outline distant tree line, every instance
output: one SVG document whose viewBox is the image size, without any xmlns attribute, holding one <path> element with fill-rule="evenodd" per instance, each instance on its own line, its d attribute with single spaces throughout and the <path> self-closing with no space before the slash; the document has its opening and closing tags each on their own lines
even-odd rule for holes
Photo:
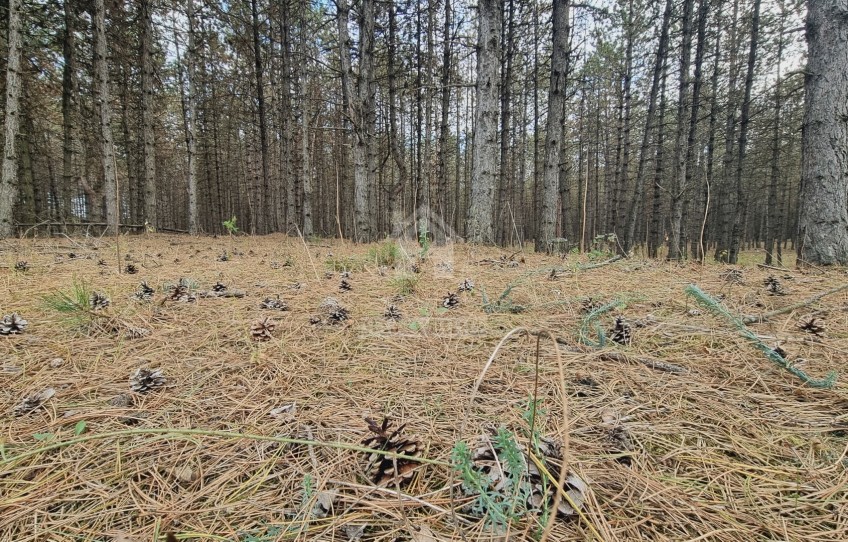
<svg viewBox="0 0 848 542">
<path fill-rule="evenodd" d="M 220 234 L 231 218 L 247 233 L 287 232 L 370 241 L 398 232 L 405 223 L 424 231 L 435 215 L 457 236 L 482 244 L 590 247 L 597 236 L 612 234 L 619 251 L 644 250 L 649 257 L 712 258 L 735 263 L 742 248 L 764 248 L 766 262 L 780 263 L 787 246 L 808 250 L 811 261 L 848 263 L 848 151 L 823 149 L 835 137 L 848 137 L 844 124 L 845 90 L 828 87 L 828 68 L 837 78 L 846 48 L 846 0 L 805 5 L 799 0 L 616 0 L 612 3 L 523 0 L 370 0 L 221 2 L 216 0 L 0 0 L 0 58 L 4 155 L 0 193 L 0 237 L 40 225 L 65 232 L 81 222 Z M 826 198 L 832 215 L 817 220 L 819 198 Z M 823 159 L 830 171 L 809 169 Z M 814 131 L 818 151 L 808 148 Z"/>
</svg>

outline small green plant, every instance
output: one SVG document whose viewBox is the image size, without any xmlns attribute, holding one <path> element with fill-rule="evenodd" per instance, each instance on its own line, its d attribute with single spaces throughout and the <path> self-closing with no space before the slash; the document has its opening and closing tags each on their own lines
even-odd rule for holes
<svg viewBox="0 0 848 542">
<path fill-rule="evenodd" d="M 303 506 L 307 505 L 311 501 L 315 494 L 315 484 L 314 477 L 310 474 L 306 474 L 303 479 L 302 483 L 301 494 L 301 502 Z"/>
<path fill-rule="evenodd" d="M 422 223 L 419 228 L 418 237 L 419 244 L 421 247 L 420 258 L 424 260 L 427 256 L 430 247 L 430 243 L 429 232 L 427 228 L 426 223 Z"/>
<path fill-rule="evenodd" d="M 329 271 L 335 272 L 350 271 L 362 271 L 364 268 L 364 262 L 354 257 L 332 257 L 325 260 L 325 268 Z"/>
<path fill-rule="evenodd" d="M 230 235 L 238 233 L 239 229 L 237 225 L 237 218 L 234 214 L 230 219 L 222 222 L 222 224 Z"/>
<path fill-rule="evenodd" d="M 403 259 L 403 253 L 400 246 L 394 241 L 389 239 L 384 241 L 375 247 L 371 247 L 367 254 L 367 260 L 374 263 L 379 266 L 385 266 L 390 267 L 394 266 Z"/>
<path fill-rule="evenodd" d="M 90 302 L 92 291 L 84 281 L 74 279 L 72 286 L 69 290 L 58 290 L 54 293 L 43 298 L 44 304 L 49 308 L 63 315 L 66 322 L 73 324 L 80 325 L 90 323 L 97 315 L 90 310 Z"/>
<path fill-rule="evenodd" d="M 503 475 L 485 471 L 475 464 L 470 447 L 463 441 L 457 442 L 451 453 L 451 460 L 462 481 L 462 488 L 468 495 L 476 495 L 476 499 L 470 505 L 470 513 L 485 518 L 486 525 L 499 532 L 504 532 L 509 525 L 525 516 L 528 511 L 527 504 L 532 488 L 525 476 L 527 469 L 526 459 L 514 434 L 506 428 L 500 427 L 491 442 L 498 467 Z"/>
<path fill-rule="evenodd" d="M 393 278 L 391 282 L 392 285 L 400 295 L 411 295 L 415 290 L 419 281 L 419 276 L 412 274 L 404 273 Z"/>
</svg>

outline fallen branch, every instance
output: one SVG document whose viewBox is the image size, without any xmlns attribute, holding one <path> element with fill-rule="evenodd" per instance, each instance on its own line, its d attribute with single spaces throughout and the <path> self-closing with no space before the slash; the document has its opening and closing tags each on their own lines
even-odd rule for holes
<svg viewBox="0 0 848 542">
<path fill-rule="evenodd" d="M 757 266 L 764 269 L 768 269 L 780 271 L 785 272 L 791 272 L 791 270 L 787 268 L 783 267 L 767 265 L 768 264 L 759 264 L 758 262 Z"/>
<path fill-rule="evenodd" d="M 598 350 L 594 348 L 583 346 L 575 346 L 571 344 L 565 339 L 558 337 L 555 340 L 558 345 L 564 346 L 566 351 L 574 353 L 585 353 L 592 354 L 597 358 L 604 361 L 611 361 L 621 363 L 638 363 L 646 366 L 652 369 L 675 374 L 688 374 L 689 370 L 685 367 L 651 358 L 629 356 L 625 353 L 608 350 Z"/>
<path fill-rule="evenodd" d="M 757 323 L 762 323 L 775 316 L 788 313 L 813 304 L 825 297 L 843 291 L 848 290 L 848 284 L 820 293 L 804 301 L 797 303 L 756 316 L 751 315 L 743 317 L 742 322 L 746 324 Z"/>
<path fill-rule="evenodd" d="M 582 271 L 600 268 L 618 261 L 624 259 L 624 255 L 617 255 L 607 260 L 594 264 L 581 265 L 578 269 Z"/>
</svg>

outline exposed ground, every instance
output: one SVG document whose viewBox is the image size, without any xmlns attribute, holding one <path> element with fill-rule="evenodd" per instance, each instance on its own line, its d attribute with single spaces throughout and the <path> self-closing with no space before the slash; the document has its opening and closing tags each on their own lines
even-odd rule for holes
<svg viewBox="0 0 848 542">
<path fill-rule="evenodd" d="M 833 389 L 814 388 L 771 361 L 729 323 L 695 304 L 683 289 L 694 283 L 739 315 L 756 315 L 795 303 L 847 283 L 845 269 L 773 271 L 754 266 L 760 255 L 747 254 L 740 285 L 726 281 L 727 266 L 624 260 L 591 269 L 587 257 L 524 256 L 494 249 L 433 247 L 416 275 L 407 269 L 381 269 L 367 257 L 369 247 L 321 240 L 304 245 L 298 238 L 197 238 L 157 235 L 122 238 L 121 266 L 128 254 L 139 273 L 120 275 L 113 242 L 105 239 L 42 239 L 2 242 L 0 255 L 0 316 L 16 312 L 30 322 L 23 334 L 0 336 L 0 412 L 3 456 L 0 465 L 0 541 L 149 541 L 173 532 L 179 540 L 373 540 L 496 540 L 485 521 L 465 513 L 460 493 L 451 498 L 451 449 L 458 440 L 472 441 L 489 426 L 504 426 L 524 436 L 526 404 L 534 389 L 536 339 L 516 332 L 502 347 L 473 397 L 474 384 L 499 341 L 517 326 L 561 337 L 562 383 L 552 341 L 542 339 L 538 397 L 544 401 L 537 423 L 543 434 L 561 440 L 567 432 L 566 464 L 588 483 L 582 517 L 556 518 L 549 540 L 777 540 L 834 541 L 848 538 L 848 290 L 827 296 L 812 305 L 749 327 L 770 346 L 779 342 L 794 365 L 818 380 L 834 370 L 840 373 Z M 407 426 L 405 434 L 419 438 L 427 460 L 407 485 L 375 489 L 363 472 L 367 460 L 362 453 L 326 442 L 357 446 L 368 436 L 364 416 L 380 420 L 384 414 Z M 605 330 L 622 314 L 632 325 L 632 345 L 576 350 L 587 297 L 603 302 L 620 300 L 626 305 L 599 316 Z M 112 298 L 95 325 L 82 328 L 46 305 L 43 297 L 72 289 L 75 281 Z M 247 294 L 241 298 L 199 298 L 195 303 L 166 302 L 166 287 L 184 276 L 206 291 L 217 281 Z M 166 386 L 114 401 L 130 391 L 129 377 L 138 367 L 162 368 Z M 327 295 L 348 309 L 351 318 L 339 325 L 309 324 Z M 538 538 L 541 520 L 531 513 L 509 527 L 515 540 Z M 25 396 L 53 387 L 55 395 L 26 415 L 13 414 Z M 442 298 L 469 277 L 476 286 L 454 309 L 441 309 Z M 277 321 L 270 341 L 252 341 L 251 324 L 267 315 Z M 819 338 L 798 328 L 797 322 L 814 311 L 826 329 Z M 341 293 L 339 272 L 324 278 L 331 266 L 351 268 L 350 291 Z M 143 279 L 156 290 L 152 304 L 131 299 Z M 289 305 L 286 312 L 260 310 L 260 301 L 277 295 Z M 483 310 L 483 290 L 492 303 L 511 283 L 515 286 L 494 313 Z M 769 295 L 762 282 L 771 274 L 778 278 L 787 295 Z M 391 302 L 402 312 L 398 323 L 382 317 Z M 147 337 L 127 338 L 127 326 L 151 330 Z M 289 445 L 266 438 L 299 438 L 316 444 Z M 297 407 L 272 417 L 272 409 L 292 404 Z M 30 263 L 28 272 L 13 269 L 22 259 Z M 330 513 L 313 513 L 323 498 Z"/>
</svg>

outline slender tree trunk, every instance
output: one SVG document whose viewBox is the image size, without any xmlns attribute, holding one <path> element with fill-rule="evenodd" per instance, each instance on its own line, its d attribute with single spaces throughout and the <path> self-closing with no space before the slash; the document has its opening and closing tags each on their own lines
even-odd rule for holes
<svg viewBox="0 0 848 542">
<path fill-rule="evenodd" d="M 661 77 L 660 100 L 658 117 L 653 182 L 653 196 L 650 226 L 649 253 L 650 258 L 657 258 L 659 247 L 662 243 L 663 234 L 662 227 L 662 193 L 665 180 L 665 128 L 666 96 L 667 66 L 663 65 Z"/>
<path fill-rule="evenodd" d="M 502 18 L 502 0 L 479 0 L 479 18 L 476 91 L 477 99 L 477 109 L 475 113 L 474 147 L 472 161 L 471 188 L 471 202 L 468 219 L 468 240 L 473 243 L 494 243 L 493 218 L 495 191 L 497 180 L 497 164 L 498 152 L 497 141 L 498 99 L 500 91 L 500 82 L 499 69 L 500 30 Z"/>
<path fill-rule="evenodd" d="M 186 140 L 187 146 L 188 170 L 188 232 L 193 235 L 198 233 L 197 180 L 196 124 L 196 83 L 197 47 L 194 20 L 194 0 L 187 0 L 188 36 L 188 50 L 186 55 L 187 67 L 188 89 L 186 114 L 187 120 Z"/>
<path fill-rule="evenodd" d="M 140 0 L 140 15 L 142 26 L 141 49 L 141 97 L 142 155 L 143 164 L 142 173 L 144 219 L 154 228 L 158 226 L 157 203 L 155 140 L 155 79 L 153 55 L 153 37 L 152 4 L 155 0 Z"/>
<path fill-rule="evenodd" d="M 273 223 L 275 215 L 274 200 L 270 183 L 269 158 L 267 126 L 267 116 L 264 83 L 264 66 L 260 41 L 259 14 L 257 0 L 251 0 L 251 14 L 253 43 L 254 70 L 259 123 L 259 129 L 261 168 L 261 193 L 255 195 L 256 203 L 254 209 L 256 233 L 266 233 L 276 227 Z"/>
<path fill-rule="evenodd" d="M 629 0 L 628 4 L 626 34 L 625 71 L 623 85 L 623 118 L 622 153 L 619 184 L 621 201 L 629 186 L 629 181 L 631 145 L 632 83 L 634 36 L 634 13 L 633 0 Z M 616 214 L 614 225 L 614 231 L 619 237 L 624 231 L 626 218 L 621 211 L 623 205 L 617 205 L 614 210 Z"/>
<path fill-rule="evenodd" d="M 784 48 L 785 6 L 781 3 L 781 15 L 777 33 L 777 62 L 776 66 L 777 76 L 774 95 L 774 114 L 772 130 L 772 146 L 767 208 L 767 219 L 765 245 L 765 265 L 772 265 L 775 260 L 775 244 L 780 245 L 779 233 L 782 228 L 782 218 L 778 203 L 778 186 L 780 178 L 781 122 L 782 99 L 781 92 L 782 75 L 781 71 Z M 782 258 L 777 258 L 777 264 L 782 265 Z"/>
<path fill-rule="evenodd" d="M 734 143 L 736 130 L 736 115 L 738 91 L 737 87 L 738 73 L 738 20 L 739 0 L 734 0 L 730 24 L 729 63 L 729 79 L 726 112 L 724 141 L 725 151 L 723 159 L 723 180 L 722 192 L 725 196 L 720 198 L 718 242 L 715 253 L 715 259 L 720 261 L 727 262 L 729 257 L 733 220 L 733 215 L 736 211 L 736 202 L 730 200 L 729 193 L 733 186 Z M 733 198 L 737 197 L 733 192 Z"/>
<path fill-rule="evenodd" d="M 806 263 L 817 265 L 848 264 L 848 119 L 848 11 L 848 0 L 823 1 L 809 0 L 806 26 L 809 56 L 805 79 L 806 88 L 802 143 L 802 182 L 799 223 L 798 256 Z"/>
<path fill-rule="evenodd" d="M 449 146 L 448 139 L 450 134 L 449 127 L 450 98 L 451 94 L 450 86 L 451 58 L 451 35 L 452 15 L 451 0 L 445 0 L 444 10 L 445 14 L 443 37 L 444 41 L 443 46 L 441 78 L 441 93 L 438 168 L 438 175 L 440 212 L 445 222 L 449 223 L 448 201 L 448 154 Z M 455 209 L 456 201 L 450 207 Z"/>
<path fill-rule="evenodd" d="M 740 116 L 740 128 L 738 146 L 738 156 L 736 166 L 735 184 L 737 197 L 737 207 L 734 216 L 733 226 L 728 258 L 729 263 L 737 263 L 738 255 L 748 217 L 748 197 L 746 187 L 743 181 L 743 169 L 745 164 L 750 116 L 750 104 L 757 53 L 759 33 L 759 25 L 761 0 L 754 0 L 753 9 L 750 44 L 744 94 Z"/>
<path fill-rule="evenodd" d="M 389 142 L 391 155 L 398 170 L 397 178 L 393 186 L 389 187 L 388 199 L 389 215 L 391 219 L 393 236 L 400 236 L 403 218 L 402 214 L 403 208 L 403 191 L 408 183 L 408 172 L 398 132 L 397 109 L 397 75 L 395 65 L 395 57 L 397 48 L 396 27 L 396 15 L 394 3 L 390 1 L 389 10 L 388 75 L 389 111 Z"/>
<path fill-rule="evenodd" d="M 11 236 L 14 230 L 13 213 L 18 191 L 18 182 L 16 142 L 20 120 L 19 115 L 19 103 L 21 92 L 20 65 L 21 53 L 20 17 L 18 0 L 8 0 L 8 56 L 6 74 L 5 133 L 2 172 L 0 179 L 0 238 L 5 238 Z"/>
<path fill-rule="evenodd" d="M 75 31 L 75 16 L 72 6 L 72 0 L 65 0 L 63 5 L 65 29 L 63 37 L 63 67 L 62 100 L 63 128 L 63 183 L 59 191 L 59 214 L 63 222 L 68 222 L 73 218 L 72 207 L 72 198 L 79 181 L 79 121 L 77 97 L 76 76 Z"/>
<path fill-rule="evenodd" d="M 512 186 L 512 172 L 510 166 L 511 101 L 514 46 L 514 0 L 505 0 L 507 4 L 506 12 L 507 17 L 502 29 L 502 64 L 500 102 L 500 154 L 499 161 L 500 165 L 497 189 L 495 233 L 497 244 L 505 244 L 510 221 L 508 209 Z"/>
<path fill-rule="evenodd" d="M 549 105 L 546 127 L 543 187 L 541 206 L 541 216 L 539 233 L 536 239 L 536 251 L 549 251 L 551 247 L 550 242 L 556 235 L 556 225 L 559 176 L 562 161 L 561 157 L 562 141 L 564 129 L 564 111 L 567 91 L 569 62 L 570 5 L 569 0 L 554 0 L 552 17 L 553 31 L 551 62 L 551 76 L 548 101 Z"/>
<path fill-rule="evenodd" d="M 673 181 L 670 186 L 672 191 L 671 214 L 668 259 L 672 260 L 681 259 L 681 242 L 684 199 L 686 188 L 687 164 L 686 160 L 687 150 L 687 114 L 690 110 L 690 89 L 691 79 L 689 74 L 692 42 L 692 16 L 694 0 L 683 0 L 682 37 L 677 116 L 677 129 L 675 149 L 675 159 Z"/>
<path fill-rule="evenodd" d="M 644 185 L 645 169 L 651 149 L 649 145 L 651 134 L 655 128 L 656 106 L 660 85 L 660 79 L 664 69 L 668 52 L 669 30 L 673 6 L 672 0 L 666 0 L 661 26 L 659 41 L 652 76 L 652 80 L 644 129 L 642 140 L 633 196 L 631 200 L 627 217 L 627 224 L 624 242 L 625 253 L 629 253 L 636 244 L 636 229 L 639 206 L 644 198 Z"/>
<path fill-rule="evenodd" d="M 112 118 L 112 110 L 105 26 L 105 11 L 104 0 L 95 0 L 93 23 L 95 31 L 95 71 L 97 80 L 103 168 L 104 172 L 104 187 L 103 192 L 105 200 L 107 232 L 113 234 L 117 232 L 119 219 L 119 210 L 117 198 L 115 150 L 111 122 Z"/>
<path fill-rule="evenodd" d="M 688 193 L 692 186 L 695 170 L 695 153 L 697 128 L 700 111 L 701 91 L 703 80 L 703 62 L 706 46 L 706 26 L 710 4 L 708 0 L 699 0 L 697 38 L 692 97 L 686 148 L 686 169 L 684 187 L 684 201 L 695 203 L 692 198 L 688 197 Z M 681 227 L 685 227 L 687 222 L 684 218 Z M 699 260 L 701 255 L 694 251 Z"/>
<path fill-rule="evenodd" d="M 310 236 L 314 234 L 312 200 L 313 196 L 312 173 L 312 166 L 310 158 L 309 137 L 309 117 L 310 113 L 308 92 L 309 88 L 308 72 L 306 66 L 302 66 L 300 72 L 301 130 L 301 172 L 303 183 L 303 202 L 302 206 L 303 222 L 303 235 Z"/>
</svg>

